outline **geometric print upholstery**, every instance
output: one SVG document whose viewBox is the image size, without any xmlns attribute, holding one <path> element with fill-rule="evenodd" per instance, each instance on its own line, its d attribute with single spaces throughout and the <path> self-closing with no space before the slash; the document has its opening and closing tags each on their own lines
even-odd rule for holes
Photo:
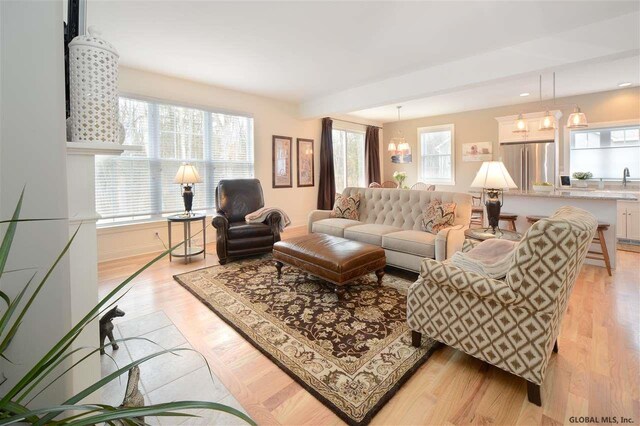
<svg viewBox="0 0 640 426">
<path fill-rule="evenodd" d="M 539 385 L 542 384 L 554 343 L 557 338 L 570 295 L 597 228 L 597 219 L 588 212 L 574 207 L 562 207 L 553 216 L 538 221 L 527 230 L 518 244 L 508 273 L 503 281 L 490 279 L 478 274 L 463 271 L 450 263 L 424 259 L 418 280 L 410 287 L 407 298 L 407 320 L 409 328 Z M 470 242 L 463 245 L 463 250 L 472 248 Z"/>
</svg>

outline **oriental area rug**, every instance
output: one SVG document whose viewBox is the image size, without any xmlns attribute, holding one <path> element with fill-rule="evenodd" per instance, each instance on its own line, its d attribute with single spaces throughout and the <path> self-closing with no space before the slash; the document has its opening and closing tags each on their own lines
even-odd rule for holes
<svg viewBox="0 0 640 426">
<path fill-rule="evenodd" d="M 279 280 L 272 259 L 268 257 L 242 261 L 202 269 L 174 276 L 176 280 L 319 400 L 350 425 L 366 425 L 401 386 L 428 358 L 436 345 L 432 340 L 424 340 L 421 348 L 411 347 L 411 334 L 406 323 L 406 291 L 412 282 L 386 274 L 382 286 L 377 286 L 375 274 L 363 277 L 348 286 L 339 300 L 330 285 L 293 267 L 285 266 Z"/>
</svg>

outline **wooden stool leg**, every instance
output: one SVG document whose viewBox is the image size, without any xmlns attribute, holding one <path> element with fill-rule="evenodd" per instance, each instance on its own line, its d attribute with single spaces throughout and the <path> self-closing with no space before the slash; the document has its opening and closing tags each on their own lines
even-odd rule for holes
<svg viewBox="0 0 640 426">
<path fill-rule="evenodd" d="M 511 227 L 511 231 L 516 232 L 516 227 L 515 220 L 511 220 L 510 223 Z"/>
<path fill-rule="evenodd" d="M 601 248 L 603 255 L 606 268 L 609 276 L 612 276 L 610 260 L 608 251 L 604 235 L 604 231 L 602 229 L 598 229 L 598 237 L 600 242 Z"/>
</svg>

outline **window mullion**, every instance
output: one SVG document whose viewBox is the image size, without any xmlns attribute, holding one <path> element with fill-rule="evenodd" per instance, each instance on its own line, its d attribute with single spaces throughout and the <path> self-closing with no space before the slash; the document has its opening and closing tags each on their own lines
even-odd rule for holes
<svg viewBox="0 0 640 426">
<path fill-rule="evenodd" d="M 203 131 L 204 153 L 205 166 L 204 167 L 204 190 L 206 193 L 206 200 L 207 208 L 215 208 L 215 187 L 213 155 L 212 118 L 211 113 L 207 112 L 204 115 L 204 127 Z"/>
<path fill-rule="evenodd" d="M 162 182 L 161 175 L 160 152 L 160 133 L 159 110 L 158 104 L 154 103 L 149 103 L 148 125 L 149 133 L 149 142 L 150 184 L 151 202 L 153 214 L 159 215 L 162 211 Z"/>
<path fill-rule="evenodd" d="M 344 180 L 345 188 L 349 186 L 348 177 L 348 161 L 347 157 L 348 153 L 348 138 L 347 131 L 343 131 L 344 148 L 343 161 Z"/>
</svg>

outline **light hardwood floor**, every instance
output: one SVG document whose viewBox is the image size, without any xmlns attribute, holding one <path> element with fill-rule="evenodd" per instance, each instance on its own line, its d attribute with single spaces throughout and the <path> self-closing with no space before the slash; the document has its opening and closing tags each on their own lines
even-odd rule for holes
<svg viewBox="0 0 640 426">
<path fill-rule="evenodd" d="M 585 265 L 572 294 L 559 338 L 559 354 L 552 357 L 542 388 L 543 407 L 538 407 L 527 402 L 525 381 L 450 348 L 442 347 L 421 367 L 374 419 L 372 424 L 545 424 L 570 423 L 571 416 L 616 416 L 619 424 L 622 416 L 640 422 L 640 253 L 618 251 L 617 271 L 609 278 L 604 268 Z M 165 312 L 195 348 L 207 357 L 212 369 L 228 389 L 259 424 L 342 424 L 341 420 L 300 386 L 173 280 L 172 275 L 217 264 L 214 245 L 209 245 L 206 261 L 201 258 L 188 265 L 164 258 L 136 279 L 132 289 L 119 304 L 129 319 L 161 310 Z M 104 294 L 154 256 L 141 256 L 99 264 L 100 293 Z M 307 232 L 302 227 L 284 233 L 284 238 Z"/>
</svg>

